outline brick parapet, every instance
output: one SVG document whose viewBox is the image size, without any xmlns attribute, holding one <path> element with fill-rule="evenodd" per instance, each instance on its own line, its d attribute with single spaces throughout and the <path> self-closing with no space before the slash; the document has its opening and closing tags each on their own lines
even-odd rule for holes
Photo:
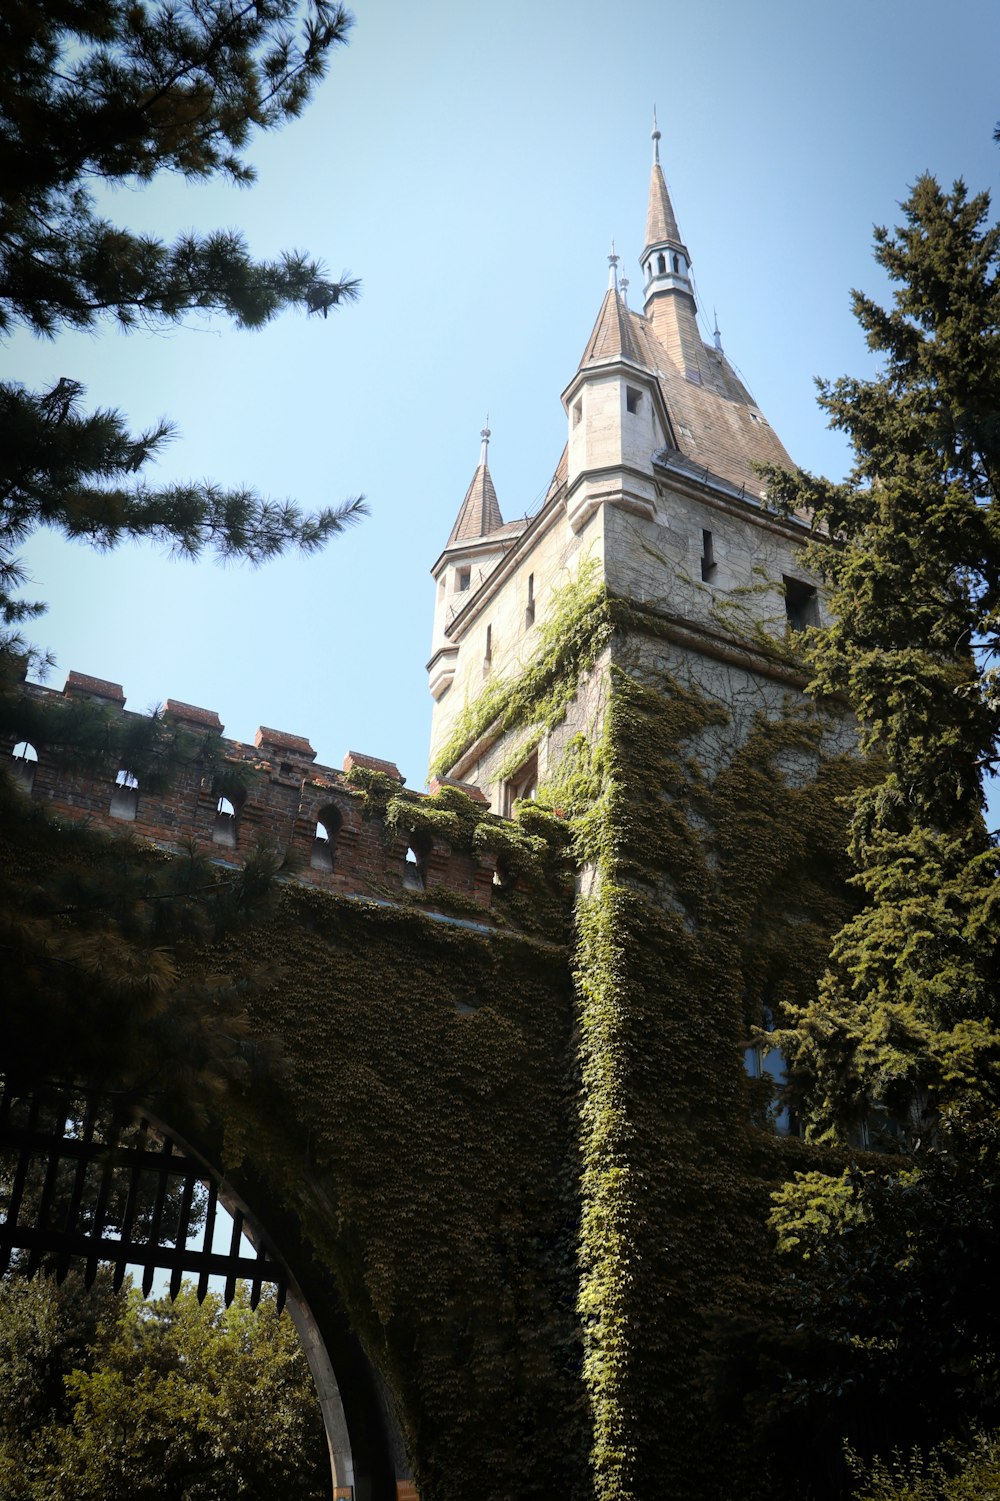
<svg viewBox="0 0 1000 1501">
<path fill-rule="evenodd" d="M 221 736 L 222 723 L 216 712 L 168 699 L 163 715 L 193 736 L 211 736 L 221 761 L 221 772 L 206 773 L 202 762 L 177 763 L 166 791 L 153 793 L 117 780 L 122 769 L 108 762 L 103 769 L 73 766 L 58 747 L 34 746 L 38 761 L 19 760 L 16 771 L 25 793 L 48 807 L 52 814 L 120 833 L 126 829 L 166 850 L 180 850 L 192 841 L 218 863 L 237 864 L 260 840 L 298 855 L 292 880 L 343 895 L 418 898 L 423 887 L 450 892 L 488 913 L 493 901 L 495 865 L 491 856 L 454 849 L 442 839 L 420 846 L 417 866 L 408 857 L 410 846 L 405 836 L 390 833 L 381 817 L 364 817 L 365 794 L 351 786 L 346 773 L 354 766 L 382 772 L 405 783 L 394 763 L 352 751 L 345 757 L 344 770 L 317 763 L 311 743 L 306 738 L 261 726 L 251 745 Z M 123 720 L 144 718 L 125 709 L 122 689 L 103 680 L 72 672 L 63 691 L 26 683 L 22 691 L 30 697 L 52 701 L 87 694 Z M 220 813 L 220 785 L 225 789 L 227 767 L 231 774 L 233 815 Z M 9 755 L 20 738 L 0 736 L 0 753 Z M 419 804 L 426 794 L 407 790 L 404 795 Z M 327 840 L 316 837 L 319 824 L 325 825 Z"/>
</svg>

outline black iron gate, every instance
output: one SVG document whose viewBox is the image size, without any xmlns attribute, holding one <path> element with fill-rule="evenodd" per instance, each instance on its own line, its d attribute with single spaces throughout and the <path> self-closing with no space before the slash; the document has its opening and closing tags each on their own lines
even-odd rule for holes
<svg viewBox="0 0 1000 1501">
<path fill-rule="evenodd" d="M 70 1087 L 47 1086 L 23 1093 L 6 1080 L 0 1080 L 0 1275 L 13 1266 L 30 1277 L 43 1265 L 63 1281 L 72 1262 L 85 1264 L 85 1284 L 93 1283 L 99 1263 L 111 1264 L 115 1289 L 120 1287 L 129 1266 L 141 1269 L 142 1290 L 149 1294 L 157 1271 L 169 1272 L 169 1295 L 176 1296 L 185 1274 L 197 1279 L 198 1300 L 204 1299 L 212 1276 L 223 1279 L 225 1305 L 232 1303 L 239 1278 L 249 1282 L 251 1305 L 257 1306 L 264 1283 L 275 1285 L 279 1310 L 285 1301 L 284 1266 L 261 1228 L 219 1186 L 205 1165 L 185 1153 L 166 1132 L 146 1119 L 135 1119 L 121 1097 Z M 224 1223 L 219 1204 L 233 1218 L 226 1251 L 213 1249 Z M 255 1251 L 249 1256 L 243 1249 L 244 1236 Z"/>
</svg>

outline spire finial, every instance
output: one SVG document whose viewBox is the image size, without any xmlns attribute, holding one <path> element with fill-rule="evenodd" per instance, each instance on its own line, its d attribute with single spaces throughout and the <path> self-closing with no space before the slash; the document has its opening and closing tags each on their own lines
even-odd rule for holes
<svg viewBox="0 0 1000 1501">
<path fill-rule="evenodd" d="M 653 109 L 653 127 L 651 137 L 653 141 L 654 153 L 654 164 L 659 164 L 659 143 L 661 136 L 657 122 L 655 103 Z"/>
<path fill-rule="evenodd" d="M 713 336 L 714 346 L 716 350 L 722 352 L 721 334 L 718 325 L 717 311 L 713 308 L 713 317 L 714 321 Z"/>
<path fill-rule="evenodd" d="M 624 273 L 620 279 L 619 285 L 625 307 L 627 307 L 627 293 L 629 285 L 629 280 Z"/>
<path fill-rule="evenodd" d="M 481 431 L 481 439 L 482 441 L 480 459 L 480 465 L 486 466 L 489 441 L 491 436 L 491 431 L 489 425 L 489 415 L 487 411 L 486 418 L 484 427 Z"/>
<path fill-rule="evenodd" d="M 609 267 L 609 273 L 608 290 L 613 290 L 617 291 L 618 287 L 617 268 L 620 258 L 615 251 L 614 241 L 612 239 L 611 246 L 611 252 L 608 257 Z"/>
</svg>

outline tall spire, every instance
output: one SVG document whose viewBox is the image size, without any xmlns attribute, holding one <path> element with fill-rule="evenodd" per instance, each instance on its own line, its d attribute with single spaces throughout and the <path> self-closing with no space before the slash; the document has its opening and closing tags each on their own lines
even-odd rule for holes
<svg viewBox="0 0 1000 1501">
<path fill-rule="evenodd" d="M 646 233 L 646 249 L 656 246 L 672 246 L 680 249 L 684 248 L 659 160 L 659 144 L 661 137 L 654 106 L 652 135 L 653 150 Z"/>
<path fill-rule="evenodd" d="M 447 546 L 470 541 L 486 536 L 502 527 L 503 521 L 488 464 L 488 448 L 491 435 L 488 416 L 486 424 L 481 431 L 480 460 L 469 487 L 448 540 Z"/>
<path fill-rule="evenodd" d="M 654 108 L 652 139 L 653 149 L 646 228 L 646 242 L 641 257 L 644 280 L 644 312 L 675 362 L 683 371 L 699 371 L 702 358 L 702 343 L 696 321 L 696 304 L 688 251 L 681 237 L 659 159 L 660 132 Z"/>
</svg>

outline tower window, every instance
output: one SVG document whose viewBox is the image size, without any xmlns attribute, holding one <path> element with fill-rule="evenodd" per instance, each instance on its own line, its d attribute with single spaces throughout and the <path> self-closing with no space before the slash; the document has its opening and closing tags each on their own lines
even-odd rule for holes
<svg viewBox="0 0 1000 1501">
<path fill-rule="evenodd" d="M 789 628 L 794 631 L 801 631 L 820 624 L 818 597 L 816 588 L 800 580 L 784 575 L 783 582 L 786 615 Z"/>
<path fill-rule="evenodd" d="M 660 253 L 657 259 L 657 266 L 659 274 L 666 274 L 667 267 L 666 266 L 666 260 L 664 254 Z"/>
<path fill-rule="evenodd" d="M 464 592 L 469 590 L 471 582 L 471 567 L 456 569 L 455 584 L 455 588 L 457 592 Z"/>
<path fill-rule="evenodd" d="M 576 427 L 582 421 L 582 400 L 578 400 L 573 406 L 572 411 L 572 416 L 573 426 Z"/>
<path fill-rule="evenodd" d="M 675 273 L 680 274 L 680 263 L 678 255 L 674 254 L 672 258 L 673 270 Z"/>
<path fill-rule="evenodd" d="M 701 575 L 702 581 L 709 582 L 716 572 L 717 564 L 714 554 L 713 533 L 709 530 L 702 530 L 702 537 Z"/>
<path fill-rule="evenodd" d="M 503 809 L 505 817 L 512 817 L 516 802 L 536 799 L 538 783 L 538 755 L 536 749 L 526 760 L 510 779 L 504 784 Z"/>
<path fill-rule="evenodd" d="M 641 392 L 630 386 L 626 386 L 626 408 L 629 413 L 634 414 L 639 413 L 641 402 Z"/>
<path fill-rule="evenodd" d="M 525 627 L 529 628 L 533 625 L 535 618 L 534 575 L 529 573 L 527 584 L 527 598 L 525 610 Z"/>
<path fill-rule="evenodd" d="M 483 675 L 485 676 L 491 671 L 492 657 L 492 627 L 489 623 L 486 628 L 486 632 L 483 665 Z"/>
</svg>

